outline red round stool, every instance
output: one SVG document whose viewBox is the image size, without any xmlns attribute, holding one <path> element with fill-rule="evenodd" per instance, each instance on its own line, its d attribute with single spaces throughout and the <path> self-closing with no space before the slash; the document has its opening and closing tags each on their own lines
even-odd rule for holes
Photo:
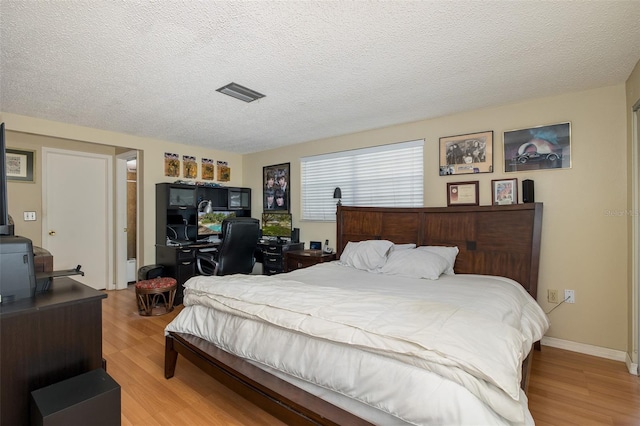
<svg viewBox="0 0 640 426">
<path fill-rule="evenodd" d="M 172 311 L 175 296 L 177 288 L 177 283 L 176 279 L 169 277 L 158 277 L 156 278 L 140 281 L 135 284 L 135 288 L 139 314 L 143 316 L 162 315 Z M 155 314 L 151 313 L 158 303 L 161 298 L 164 303 L 165 311 Z"/>
</svg>

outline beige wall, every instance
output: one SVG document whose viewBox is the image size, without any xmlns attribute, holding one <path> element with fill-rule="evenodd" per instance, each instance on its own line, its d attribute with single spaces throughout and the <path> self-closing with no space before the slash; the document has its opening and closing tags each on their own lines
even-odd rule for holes
<svg viewBox="0 0 640 426">
<path fill-rule="evenodd" d="M 292 209 L 294 225 L 301 228 L 301 239 L 305 241 L 330 239 L 335 244 L 335 223 L 306 222 L 300 221 L 300 157 L 368 146 L 425 138 L 425 206 L 446 206 L 446 182 L 465 180 L 480 180 L 480 205 L 491 204 L 491 179 L 516 177 L 519 181 L 529 178 L 535 181 L 536 201 L 544 202 L 544 212 L 539 291 L 539 301 L 545 312 L 556 306 L 546 302 L 547 289 L 574 289 L 577 303 L 563 305 L 550 314 L 551 328 L 547 336 L 624 351 L 628 348 L 628 224 L 626 215 L 627 203 L 627 140 L 624 84 L 576 93 L 566 94 L 508 105 L 300 144 L 244 156 L 244 183 L 254 189 L 253 206 L 261 206 L 260 190 L 263 166 L 291 161 L 292 179 Z M 511 173 L 503 173 L 502 136 L 504 131 L 568 121 L 572 123 L 572 169 Z M 488 130 L 494 130 L 494 164 L 496 172 L 488 174 L 440 177 L 438 173 L 438 141 L 440 137 Z M 255 217 L 260 213 L 260 207 L 252 209 Z"/>
<path fill-rule="evenodd" d="M 633 233 L 637 236 L 640 230 L 632 228 L 632 221 L 638 221 L 638 211 L 636 206 L 634 210 L 634 197 L 640 197 L 637 192 L 640 187 L 640 182 L 636 182 L 636 186 L 632 185 L 634 179 L 638 179 L 633 174 L 632 160 L 634 137 L 633 133 L 634 129 L 632 124 L 634 120 L 633 107 L 640 103 L 640 62 L 639 60 L 626 83 L 626 101 L 627 123 L 627 145 L 628 189 L 628 199 L 627 210 L 634 213 L 627 216 L 629 229 L 634 231 L 629 233 L 628 244 L 628 260 L 629 264 L 628 273 L 628 309 L 630 313 L 629 318 L 629 331 L 628 340 L 632 361 L 638 365 L 639 360 L 638 347 L 638 338 L 640 323 L 638 316 L 639 301 L 638 297 L 639 284 L 637 280 L 640 254 L 633 249 Z M 640 148 L 636 152 L 637 157 L 634 162 L 640 168 Z M 640 128 L 635 130 L 640 134 Z M 631 193 L 635 190 L 636 194 Z"/>
<path fill-rule="evenodd" d="M 539 302 L 546 311 L 555 306 L 546 302 L 547 289 L 575 289 L 577 304 L 563 305 L 550 314 L 552 325 L 547 336 L 624 351 L 629 348 L 629 246 L 628 242 L 629 222 L 626 213 L 628 206 L 627 118 L 625 85 L 615 86 L 540 99 L 316 141 L 243 156 L 157 140 L 136 137 L 9 114 L 0 114 L 8 129 L 8 144 L 12 147 L 29 146 L 37 151 L 44 145 L 58 147 L 59 139 L 81 141 L 100 145 L 140 149 L 144 160 L 141 168 L 144 206 L 142 229 L 146 264 L 155 262 L 154 183 L 174 180 L 163 176 L 162 157 L 165 151 L 229 161 L 232 169 L 232 185 L 253 187 L 253 217 L 259 217 L 261 203 L 262 167 L 290 161 L 292 169 L 292 209 L 294 225 L 301 228 L 301 237 L 304 241 L 329 239 L 335 245 L 335 223 L 300 222 L 300 197 L 299 158 L 303 156 L 416 139 L 425 139 L 425 206 L 446 206 L 446 182 L 473 179 L 480 180 L 480 203 L 490 205 L 490 181 L 504 176 L 535 180 L 537 200 L 545 204 L 539 291 Z M 503 174 L 502 137 L 503 131 L 568 121 L 572 122 L 572 169 Z M 494 130 L 494 173 L 460 177 L 438 177 L 438 137 L 486 130 Z M 39 183 L 24 191 L 29 184 L 11 183 L 9 191 L 11 215 L 15 218 L 18 232 L 24 225 L 21 212 L 28 209 L 41 212 Z M 37 237 L 39 224 L 24 230 Z M 31 134 L 48 136 L 45 141 Z M 40 171 L 37 155 L 37 179 Z"/>
<path fill-rule="evenodd" d="M 8 147 L 36 150 L 36 184 L 10 182 L 8 186 L 9 212 L 14 219 L 16 234 L 32 239 L 35 245 L 42 244 L 42 182 L 41 153 L 42 147 L 104 153 L 112 155 L 129 150 L 139 150 L 138 176 L 142 189 L 142 201 L 139 212 L 141 216 L 141 248 L 143 255 L 141 265 L 155 263 L 155 184 L 159 182 L 171 182 L 177 179 L 164 176 L 164 152 L 195 156 L 198 163 L 204 158 L 227 161 L 231 169 L 231 181 L 225 184 L 229 186 L 242 186 L 243 163 L 241 155 L 222 151 L 191 146 L 154 139 L 139 137 L 60 123 L 7 113 L 0 113 L 0 121 L 5 122 Z M 36 211 L 38 220 L 34 222 L 24 222 L 23 211 Z M 200 180 L 201 166 L 198 170 Z"/>
</svg>

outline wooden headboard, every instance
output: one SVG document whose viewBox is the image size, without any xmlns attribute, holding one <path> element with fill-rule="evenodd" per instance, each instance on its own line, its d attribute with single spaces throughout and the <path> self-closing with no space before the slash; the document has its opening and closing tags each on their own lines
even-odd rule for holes
<svg viewBox="0 0 640 426">
<path fill-rule="evenodd" d="M 504 276 L 516 280 L 536 299 L 537 290 L 543 203 L 530 203 L 501 206 L 493 206 L 413 208 L 356 207 L 337 206 L 337 252 L 338 258 L 348 242 L 381 239 L 389 240 L 395 243 L 414 243 L 419 246 L 432 245 L 457 246 L 459 250 L 454 269 L 456 273 Z"/>
</svg>

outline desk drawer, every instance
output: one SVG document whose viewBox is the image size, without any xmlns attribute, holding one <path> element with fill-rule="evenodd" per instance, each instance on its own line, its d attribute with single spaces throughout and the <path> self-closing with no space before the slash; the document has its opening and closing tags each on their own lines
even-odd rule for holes
<svg viewBox="0 0 640 426">
<path fill-rule="evenodd" d="M 176 257 L 178 261 L 184 260 L 185 261 L 194 260 L 195 256 L 195 249 L 189 248 L 181 248 L 176 250 Z"/>
<path fill-rule="evenodd" d="M 264 267 L 269 268 L 276 268 L 280 270 L 280 272 L 282 272 L 283 264 L 283 259 L 281 255 L 277 255 L 269 254 L 265 253 L 264 257 L 263 262 Z"/>
<path fill-rule="evenodd" d="M 281 255 L 282 253 L 283 246 L 281 245 L 267 245 L 263 246 L 263 251 L 265 255 Z"/>
</svg>

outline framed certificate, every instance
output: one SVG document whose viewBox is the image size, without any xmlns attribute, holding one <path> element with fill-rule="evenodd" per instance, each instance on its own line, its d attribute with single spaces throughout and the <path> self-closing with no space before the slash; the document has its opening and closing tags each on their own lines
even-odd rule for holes
<svg viewBox="0 0 640 426">
<path fill-rule="evenodd" d="M 472 181 L 470 182 L 455 182 L 447 183 L 447 206 L 475 206 L 479 205 L 479 181 Z"/>
</svg>

